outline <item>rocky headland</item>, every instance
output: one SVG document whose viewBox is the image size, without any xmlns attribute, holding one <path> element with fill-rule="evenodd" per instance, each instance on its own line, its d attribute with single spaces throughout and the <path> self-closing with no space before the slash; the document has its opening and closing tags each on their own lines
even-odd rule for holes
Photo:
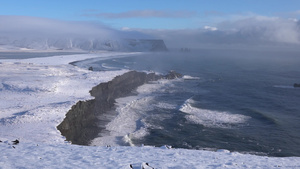
<svg viewBox="0 0 300 169">
<path fill-rule="evenodd" d="M 99 116 L 105 113 L 109 113 L 109 111 L 113 109 L 117 98 L 124 97 L 133 94 L 132 92 L 138 87 L 150 81 L 155 81 L 161 79 L 173 79 L 177 78 L 182 77 L 182 75 L 173 71 L 166 75 L 158 75 L 154 73 L 148 73 L 134 71 L 130 71 L 120 76 L 115 77 L 114 79 L 108 82 L 99 84 L 91 89 L 90 94 L 95 97 L 95 99 L 84 101 L 80 101 L 75 104 L 67 113 L 65 118 L 62 123 L 57 126 L 57 128 L 64 137 L 65 135 L 67 141 L 71 141 L 72 144 L 87 145 L 91 142 L 90 141 L 97 137 L 99 133 L 104 129 L 100 127 L 101 120 Z"/>
</svg>

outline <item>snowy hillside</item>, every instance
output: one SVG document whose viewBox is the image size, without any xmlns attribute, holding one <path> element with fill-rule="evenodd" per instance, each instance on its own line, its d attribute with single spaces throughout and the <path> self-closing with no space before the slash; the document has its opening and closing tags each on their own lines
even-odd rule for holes
<svg viewBox="0 0 300 169">
<path fill-rule="evenodd" d="M 130 70 L 109 71 L 95 72 L 79 68 L 68 64 L 69 62 L 91 58 L 121 57 L 127 55 L 134 55 L 135 53 L 101 52 L 103 53 L 93 54 L 70 55 L 49 57 L 18 60 L 0 60 L 0 149 L 1 153 L 0 164 L 0 168 L 130 168 L 130 164 L 135 169 L 145 168 L 150 166 L 154 168 L 270 168 L 300 168 L 300 157 L 286 157 L 282 158 L 250 155 L 246 154 L 242 154 L 225 150 L 211 151 L 176 149 L 166 146 L 158 148 L 146 146 L 140 147 L 115 147 L 105 146 L 101 147 L 73 145 L 65 142 L 56 126 L 61 123 L 66 113 L 77 101 L 91 99 L 88 91 L 94 86 L 102 82 L 106 82 L 117 76 L 129 71 Z M 20 142 L 17 144 L 12 143 L 16 140 Z"/>
</svg>

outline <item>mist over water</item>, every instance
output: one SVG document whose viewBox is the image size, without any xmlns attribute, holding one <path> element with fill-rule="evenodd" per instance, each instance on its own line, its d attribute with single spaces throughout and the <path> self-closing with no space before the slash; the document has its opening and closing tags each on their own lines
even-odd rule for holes
<svg viewBox="0 0 300 169">
<path fill-rule="evenodd" d="M 168 145 L 179 148 L 200 149 L 226 149 L 234 151 L 275 156 L 300 156 L 300 123 L 300 107 L 298 103 L 300 96 L 300 89 L 292 87 L 294 83 L 300 83 L 300 58 L 296 50 L 224 50 L 198 50 L 187 53 L 181 52 L 154 53 L 103 60 L 83 61 L 79 65 L 83 67 L 93 66 L 94 70 L 103 71 L 109 70 L 128 69 L 143 71 L 152 71 L 162 73 L 174 70 L 183 74 L 185 78 L 168 81 L 161 81 L 145 85 L 137 89 L 137 96 L 135 101 L 123 102 L 116 110 L 118 115 L 134 114 L 135 123 L 129 120 L 120 120 L 117 124 L 130 122 L 131 130 L 126 134 L 122 133 L 123 141 L 131 144 L 138 145 L 144 144 L 157 146 Z"/>
</svg>

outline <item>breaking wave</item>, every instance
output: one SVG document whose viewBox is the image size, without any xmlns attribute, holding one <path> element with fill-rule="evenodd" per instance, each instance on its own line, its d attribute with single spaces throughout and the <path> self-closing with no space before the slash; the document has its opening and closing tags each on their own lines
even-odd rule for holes
<svg viewBox="0 0 300 169">
<path fill-rule="evenodd" d="M 174 105 L 166 103 L 162 103 L 158 104 L 154 103 L 156 98 L 157 93 L 166 92 L 165 89 L 171 84 L 170 80 L 160 80 L 148 84 L 144 84 L 136 89 L 137 95 L 120 98 L 116 99 L 116 115 L 111 117 L 110 118 L 110 122 L 105 126 L 105 131 L 100 133 L 99 137 L 92 141 L 91 145 L 105 146 L 106 145 L 126 145 L 135 146 L 132 140 L 135 139 L 140 139 L 144 137 L 149 134 L 148 129 L 151 128 L 156 128 L 150 123 L 146 120 L 152 115 L 148 113 L 153 110 L 157 107 L 159 107 L 168 109 L 176 107 Z"/>
<path fill-rule="evenodd" d="M 231 114 L 233 113 L 219 111 L 204 109 L 193 107 L 192 105 L 195 101 L 191 99 L 189 99 L 181 106 L 180 111 L 183 112 L 187 114 L 185 117 L 188 121 L 193 123 L 200 124 L 206 127 L 219 128 L 229 128 L 234 126 L 237 125 L 245 123 L 251 117 L 239 114 Z"/>
<path fill-rule="evenodd" d="M 195 77 L 187 75 L 184 75 L 182 78 L 185 80 L 199 80 L 201 78 L 199 77 Z"/>
</svg>

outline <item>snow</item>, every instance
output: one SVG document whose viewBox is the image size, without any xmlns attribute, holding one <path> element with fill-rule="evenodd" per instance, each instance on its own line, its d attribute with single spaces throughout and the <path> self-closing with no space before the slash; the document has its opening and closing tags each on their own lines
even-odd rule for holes
<svg viewBox="0 0 300 169">
<path fill-rule="evenodd" d="M 28 143 L 23 143 L 21 142 L 17 145 L 11 145 L 9 142 L 0 144 L 0 149 L 2 158 L 0 158 L 0 165 L 4 168 L 119 168 L 130 169 L 130 164 L 137 169 L 141 169 L 141 166 L 147 163 L 154 168 L 209 168 L 277 168 L 300 168 L 299 158 L 275 158 L 247 155 L 226 151 L 219 151 L 217 152 L 207 151 L 176 149 L 170 149 L 166 147 L 157 148 L 148 146 L 138 147 L 133 147 L 123 146 L 119 147 L 87 146 L 81 146 L 65 144 Z"/>
<path fill-rule="evenodd" d="M 121 57 L 127 55 L 136 54 L 134 53 L 102 52 L 94 54 L 85 54 L 58 56 L 18 60 L 0 60 L 0 147 L 1 154 L 0 163 L 0 168 L 130 168 L 130 164 L 135 168 L 148 167 L 145 163 L 154 168 L 279 168 L 300 168 L 300 157 L 290 157 L 280 158 L 242 154 L 225 150 L 220 150 L 216 152 L 200 150 L 173 149 L 169 146 L 159 147 L 141 146 L 143 147 L 117 146 L 84 146 L 72 145 L 65 141 L 56 127 L 63 119 L 67 111 L 79 100 L 86 100 L 92 98 L 88 91 L 94 86 L 102 82 L 106 82 L 117 76 L 129 71 L 123 70 L 103 72 L 95 72 L 70 65 L 67 63 L 79 60 L 94 58 Z M 12 141 L 17 139 L 21 142 L 17 145 L 13 145 Z"/>
<path fill-rule="evenodd" d="M 64 141 L 55 127 L 64 119 L 66 113 L 77 101 L 91 99 L 89 91 L 94 86 L 102 82 L 108 81 L 112 79 L 116 76 L 126 72 L 129 70 L 124 70 L 109 72 L 94 72 L 78 68 L 68 64 L 67 63 L 81 59 L 93 58 L 98 56 L 105 57 L 117 54 L 104 52 L 99 54 L 70 55 L 18 60 L 2 60 L 0 66 L 0 119 L 0 127 L 1 137 L 13 139 L 18 138 L 24 141 L 51 142 L 59 142 Z"/>
</svg>

